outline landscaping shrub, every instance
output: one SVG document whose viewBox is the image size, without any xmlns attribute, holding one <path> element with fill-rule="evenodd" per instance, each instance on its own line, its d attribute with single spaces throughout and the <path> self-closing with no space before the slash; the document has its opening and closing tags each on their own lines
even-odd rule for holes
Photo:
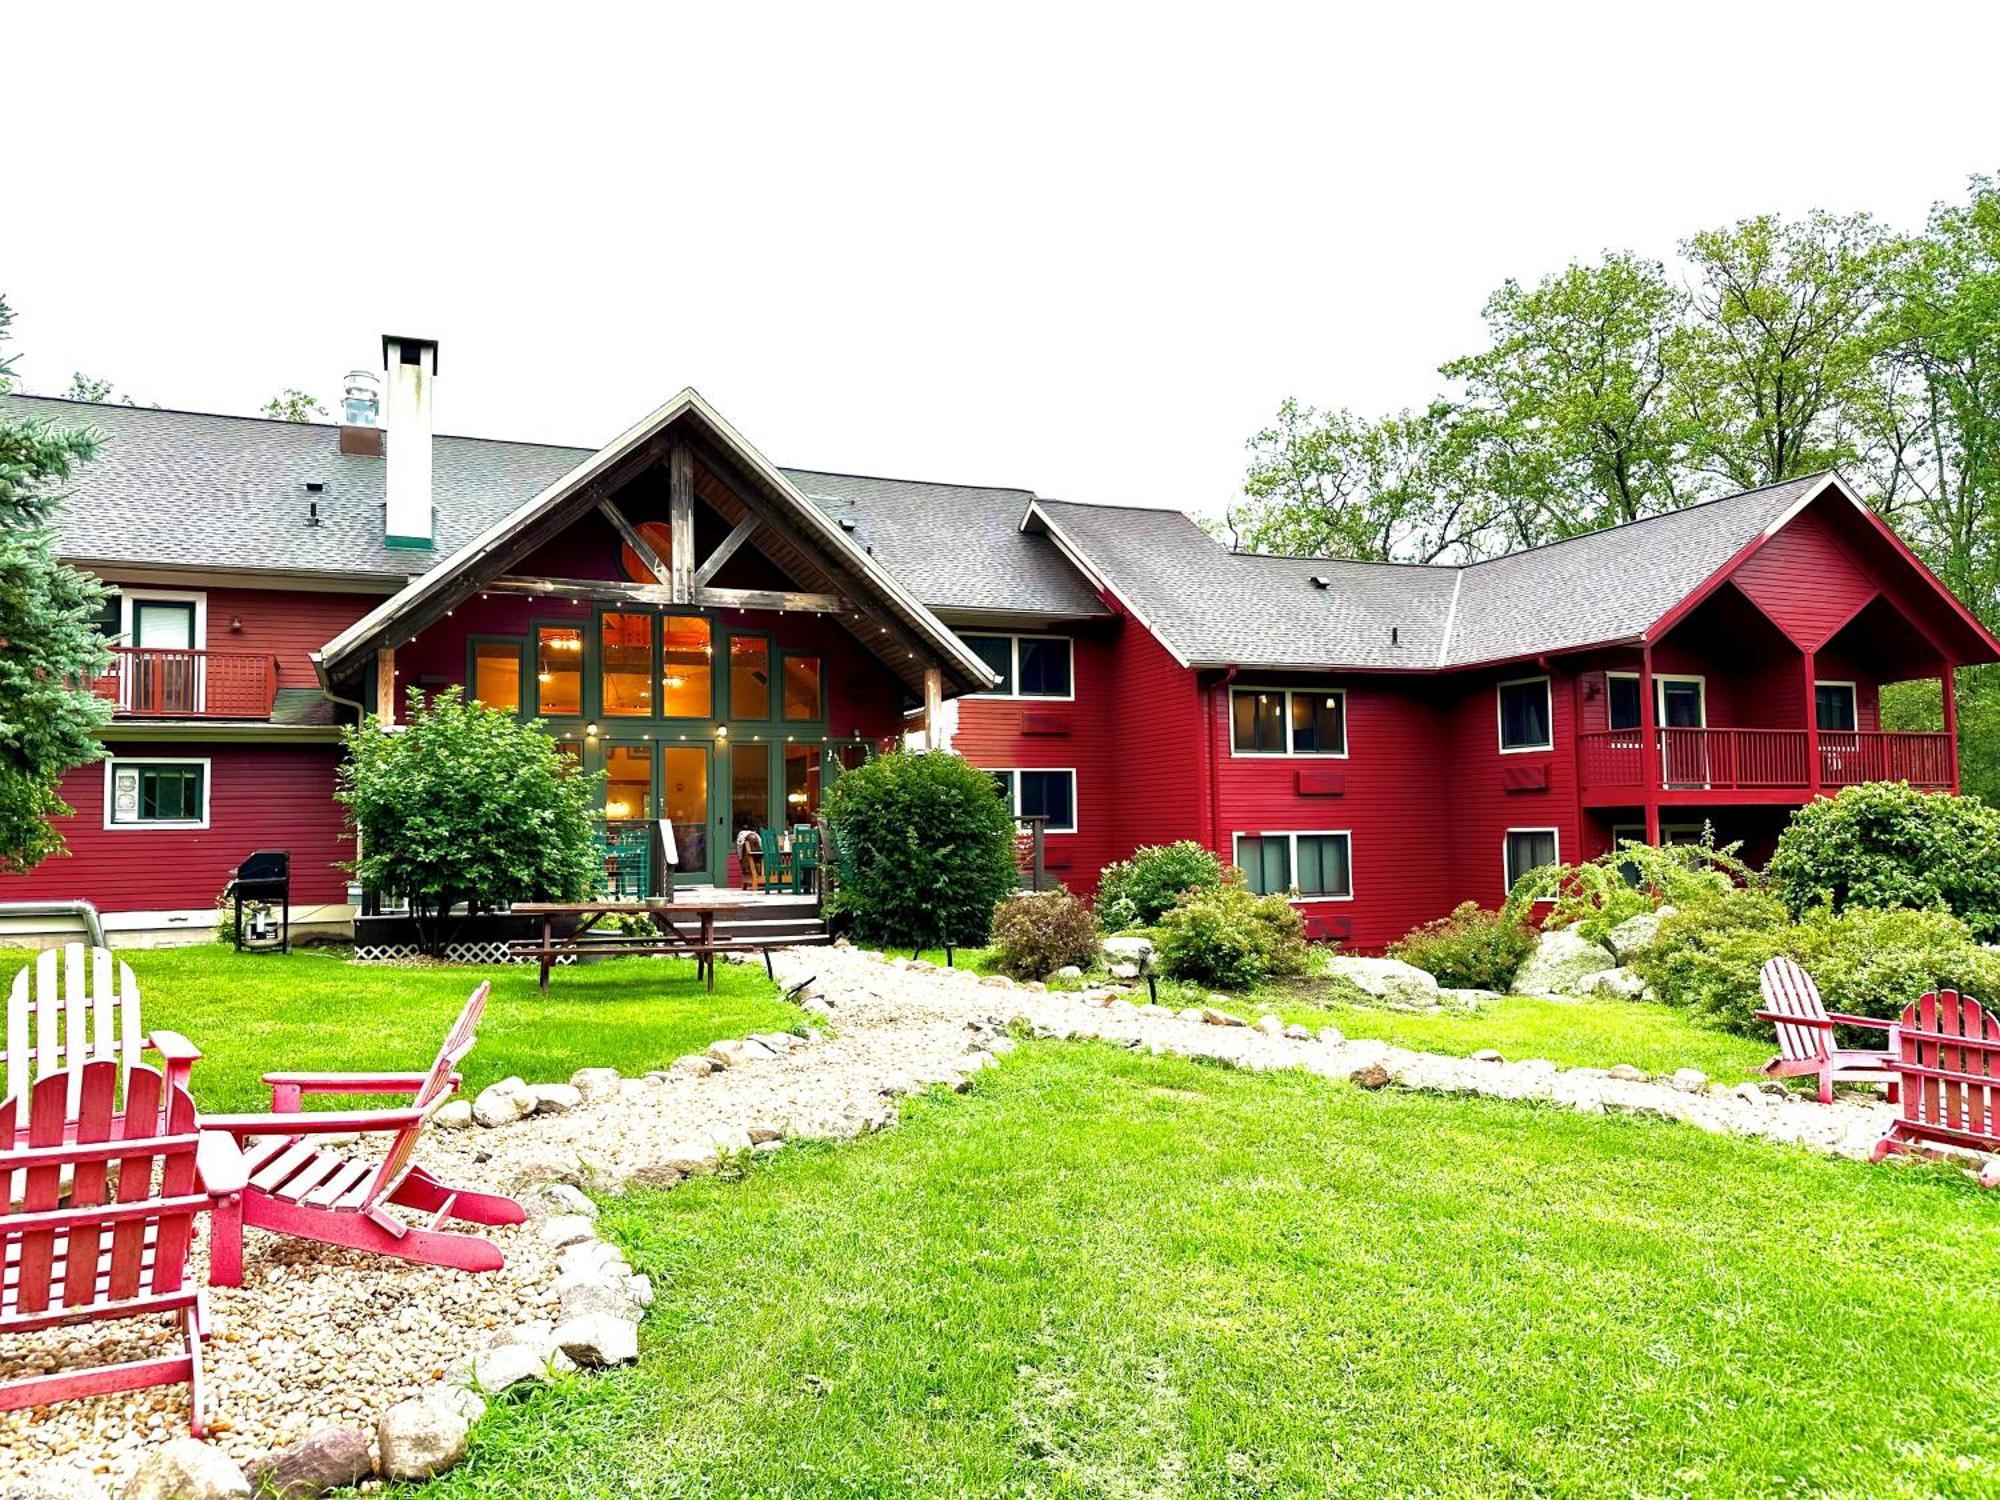
<svg viewBox="0 0 2000 1500">
<path fill-rule="evenodd" d="M 1159 920 L 1156 956 L 1159 968 L 1166 976 L 1236 991 L 1248 990 L 1268 978 L 1305 972 L 1308 955 L 1303 918 L 1282 896 L 1259 896 L 1249 890 L 1238 871 L 1231 870 L 1216 888 L 1186 892 Z"/>
<path fill-rule="evenodd" d="M 1422 924 L 1389 948 L 1388 955 L 1431 973 L 1443 987 L 1507 991 L 1515 973 L 1534 946 L 1534 935 L 1518 913 L 1508 910 L 1490 911 L 1469 900 L 1456 908 L 1448 917 Z"/>
<path fill-rule="evenodd" d="M 1984 942 L 2000 937 L 2000 813 L 1976 798 L 1918 792 L 1902 782 L 1844 787 L 1835 797 L 1806 804 L 1795 813 L 1781 836 L 1768 873 L 1775 890 L 1795 917 L 1821 904 L 1838 913 L 1853 907 L 1935 910 L 1956 914 Z"/>
<path fill-rule="evenodd" d="M 595 844 L 601 775 L 578 772 L 537 720 L 521 723 L 512 714 L 469 702 L 455 686 L 426 702 L 422 689 L 410 689 L 408 722 L 395 733 L 383 733 L 373 718 L 342 732 L 347 757 L 339 769 L 336 798 L 347 807 L 363 852 L 352 868 L 373 891 L 407 897 L 421 948 L 440 955 L 457 925 L 451 909 L 460 903 L 475 913 L 502 902 L 582 899 L 602 872 Z"/>
<path fill-rule="evenodd" d="M 1166 845 L 1138 847 L 1130 858 L 1105 866 L 1100 875 L 1096 903 L 1105 930 L 1116 931 L 1154 924 L 1186 890 L 1213 889 L 1221 885 L 1223 868 L 1219 857 L 1191 839 Z"/>
<path fill-rule="evenodd" d="M 1753 1035 L 1769 1035 L 1769 1024 L 1754 1019 L 1762 1004 L 1758 981 L 1763 962 L 1781 953 L 1796 960 L 1812 975 L 1828 1010 L 1890 1018 L 1928 990 L 1952 986 L 1982 997 L 2000 996 L 2000 956 L 1979 946 L 1963 922 L 1945 912 L 1857 908 L 1841 913 L 1818 907 L 1791 924 L 1782 903 L 1766 893 L 1742 890 L 1679 910 L 1662 923 L 1657 944 L 1633 957 L 1632 965 L 1668 1003 L 1683 1005 L 1709 1024 Z"/>
<path fill-rule="evenodd" d="M 832 913 L 846 918 L 860 941 L 911 948 L 977 946 L 987 941 L 996 905 L 1018 882 L 1014 848 L 1015 824 L 990 775 L 949 751 L 882 755 L 840 776 L 827 794 L 825 812 L 838 849 L 840 882 L 829 904 Z"/>
<path fill-rule="evenodd" d="M 1001 900 L 993 914 L 992 941 L 1003 971 L 1020 978 L 1041 978 L 1066 965 L 1090 966 L 1098 955 L 1099 923 L 1091 909 L 1064 887 L 1045 891 L 1012 895 Z"/>
<path fill-rule="evenodd" d="M 1575 925 L 1584 936 L 1599 942 L 1621 922 L 1665 904 L 1681 907 L 1697 904 L 1740 885 L 1752 886 L 1761 882 L 1756 872 L 1738 858 L 1740 843 L 1716 846 L 1707 826 L 1699 843 L 1659 846 L 1627 840 L 1585 864 L 1540 867 L 1520 877 L 1502 909 L 1523 921 L 1531 905 L 1542 900 L 1554 903 L 1543 924 L 1550 928 Z"/>
</svg>

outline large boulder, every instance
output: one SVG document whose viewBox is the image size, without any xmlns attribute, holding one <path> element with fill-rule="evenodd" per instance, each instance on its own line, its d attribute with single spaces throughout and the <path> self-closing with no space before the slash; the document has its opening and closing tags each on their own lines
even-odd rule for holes
<svg viewBox="0 0 2000 1500">
<path fill-rule="evenodd" d="M 1664 919 L 1674 914 L 1675 908 L 1670 905 L 1663 905 L 1652 911 L 1641 913 L 1617 925 L 1606 935 L 1605 944 L 1621 963 L 1625 963 L 1635 954 L 1650 948 L 1657 942 L 1660 926 Z"/>
<path fill-rule="evenodd" d="M 383 1412 L 376 1426 L 382 1473 L 387 1479 L 412 1481 L 428 1479 L 453 1467 L 465 1457 L 472 1416 L 454 1403 L 436 1399 L 416 1398 L 397 1403 Z"/>
<path fill-rule="evenodd" d="M 256 1494 L 274 1500 L 313 1500 L 329 1491 L 357 1484 L 375 1471 L 370 1440 L 365 1432 L 349 1427 L 327 1426 L 316 1430 L 303 1439 L 254 1461 L 244 1471 Z"/>
<path fill-rule="evenodd" d="M 473 1104 L 473 1118 L 482 1127 L 492 1128 L 512 1123 L 533 1113 L 536 1107 L 535 1096 L 521 1077 L 511 1076 L 490 1085 L 479 1093 Z"/>
<path fill-rule="evenodd" d="M 1400 960 L 1335 954 L 1327 960 L 1327 971 L 1334 976 L 1345 979 L 1367 994 L 1391 1006 L 1428 1009 L 1440 1005 L 1439 985 L 1432 974 Z"/>
<path fill-rule="evenodd" d="M 239 1466 L 222 1450 L 190 1437 L 181 1437 L 148 1451 L 120 1493 L 120 1500 L 249 1500 L 254 1491 Z"/>
<path fill-rule="evenodd" d="M 1588 976 L 1585 981 L 1586 993 L 1606 998 L 1637 1001 L 1646 997 L 1646 981 L 1631 968 L 1615 967 Z"/>
<path fill-rule="evenodd" d="M 1560 928 L 1542 932 L 1534 949 L 1515 974 L 1512 993 L 1541 996 L 1559 995 L 1575 996 L 1587 993 L 1589 978 L 1617 966 L 1616 960 L 1608 950 L 1571 928 Z"/>
</svg>

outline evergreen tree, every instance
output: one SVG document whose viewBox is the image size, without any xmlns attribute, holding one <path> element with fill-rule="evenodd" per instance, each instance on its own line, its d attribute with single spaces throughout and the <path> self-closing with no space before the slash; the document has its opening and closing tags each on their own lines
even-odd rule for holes
<svg viewBox="0 0 2000 1500">
<path fill-rule="evenodd" d="M 0 411 L 0 871 L 24 871 L 64 848 L 60 833 L 49 819 L 71 813 L 56 789 L 66 771 L 98 759 L 103 751 L 93 731 L 109 717 L 110 707 L 89 686 L 109 662 L 97 625 L 105 592 L 99 582 L 55 559 L 49 521 L 63 482 L 96 451 L 99 436 L 90 429 L 65 429 Z M 11 386 L 12 358 L 0 358 L 0 392 Z M 6 340 L 13 314 L 0 298 L 0 341 Z"/>
</svg>

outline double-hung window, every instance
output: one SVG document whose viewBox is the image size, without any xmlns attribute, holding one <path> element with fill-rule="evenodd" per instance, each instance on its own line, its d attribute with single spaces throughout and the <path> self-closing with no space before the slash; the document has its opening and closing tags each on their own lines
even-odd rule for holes
<svg viewBox="0 0 2000 1500">
<path fill-rule="evenodd" d="M 204 828 L 208 827 L 209 761 L 205 759 L 114 758 L 106 762 L 106 793 L 105 826 L 109 828 Z"/>
<path fill-rule="evenodd" d="M 1544 676 L 1500 683 L 1497 688 L 1499 731 L 1499 747 L 1502 752 L 1547 751 L 1553 748 L 1550 678 Z"/>
<path fill-rule="evenodd" d="M 1231 691 L 1231 749 L 1237 756 L 1284 755 L 1344 757 L 1347 753 L 1345 706 L 1345 689 L 1242 688 Z"/>
<path fill-rule="evenodd" d="M 1559 832 L 1553 828 L 1509 829 L 1505 835 L 1504 854 L 1504 877 L 1507 890 L 1511 891 L 1520 878 L 1532 870 L 1559 863 Z"/>
<path fill-rule="evenodd" d="M 1076 772 L 1071 769 L 1005 769 L 991 772 L 1000 795 L 1016 819 L 1039 817 L 1046 819 L 1042 826 L 1045 833 L 1068 833 L 1077 831 Z"/>
<path fill-rule="evenodd" d="M 1009 697 L 1070 700 L 1074 697 L 1073 642 L 1067 637 L 969 633 L 961 639 L 1001 680 L 991 691 L 973 696 Z"/>
<path fill-rule="evenodd" d="M 1235 839 L 1234 861 L 1244 873 L 1248 887 L 1259 894 L 1294 895 L 1309 900 L 1345 900 L 1353 898 L 1351 835 L 1345 831 L 1238 834 Z"/>
<path fill-rule="evenodd" d="M 1816 726 L 1821 732 L 1840 733 L 1854 733 L 1858 728 L 1857 695 L 1856 684 L 1848 682 L 1822 682 L 1815 683 L 1815 706 Z"/>
</svg>

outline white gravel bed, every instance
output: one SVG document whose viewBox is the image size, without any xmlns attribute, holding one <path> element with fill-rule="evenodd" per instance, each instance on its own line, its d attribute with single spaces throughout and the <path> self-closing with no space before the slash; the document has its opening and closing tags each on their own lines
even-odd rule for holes
<svg viewBox="0 0 2000 1500">
<path fill-rule="evenodd" d="M 1864 1158 L 1894 1111 L 1860 1099 L 1825 1106 L 1751 1085 L 1711 1086 L 1696 1073 L 1663 1082 L 1544 1062 L 1444 1057 L 1261 1020 L 1252 1026 L 1149 1007 L 1109 991 L 1053 992 L 837 946 L 778 954 L 780 983 L 814 979 L 806 1001 L 832 1028 L 805 1040 L 715 1051 L 735 1056 L 711 1073 L 691 1061 L 602 1092 L 601 1096 L 494 1128 L 475 1126 L 427 1133 L 418 1158 L 446 1183 L 522 1194 L 534 1213 L 547 1211 L 532 1185 L 551 1181 L 612 1190 L 631 1180 L 663 1184 L 712 1167 L 718 1153 L 774 1149 L 782 1138 L 846 1139 L 894 1122 L 895 1096 L 941 1083 L 958 1084 L 1014 1045 L 1006 1031 L 1022 1024 L 1041 1037 L 1094 1037 L 1150 1052 L 1213 1058 L 1255 1071 L 1289 1067 L 1364 1084 L 1542 1100 L 1585 1111 L 1627 1111 Z M 558 1247 L 545 1241 L 541 1220 L 488 1232 L 509 1258 L 505 1271 L 477 1276 L 248 1231 L 244 1287 L 212 1290 L 207 1369 L 213 1442 L 242 1464 L 332 1424 L 370 1431 L 384 1407 L 457 1379 L 464 1360 L 519 1323 L 553 1316 Z M 0 1481 L 58 1465 L 73 1494 L 114 1494 L 146 1448 L 185 1433 L 186 1389 L 174 1386 L 0 1415 Z M 0 1343 L 0 1376 L 56 1362 L 64 1347 L 102 1359 L 116 1337 L 128 1348 L 164 1349 L 170 1336 L 90 1327 Z"/>
</svg>

